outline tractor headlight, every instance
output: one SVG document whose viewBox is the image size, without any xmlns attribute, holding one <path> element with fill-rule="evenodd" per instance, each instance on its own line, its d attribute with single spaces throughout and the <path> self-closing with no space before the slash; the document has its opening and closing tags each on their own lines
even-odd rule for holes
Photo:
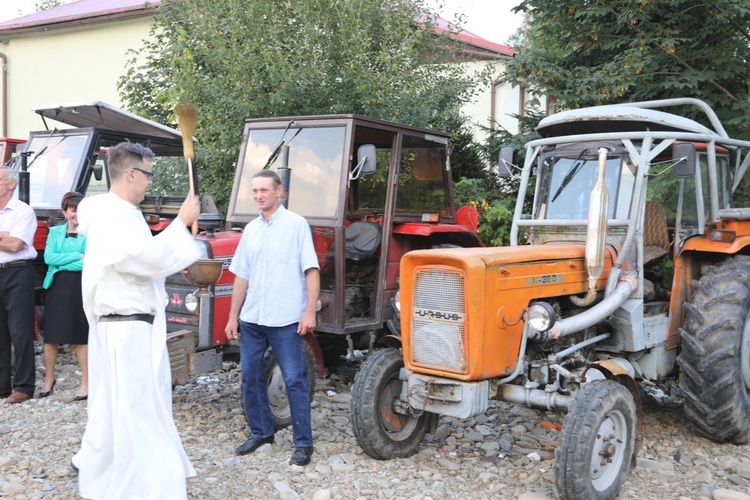
<svg viewBox="0 0 750 500">
<path fill-rule="evenodd" d="M 557 319 L 556 314 L 553 308 L 550 304 L 543 302 L 536 302 L 529 306 L 526 313 L 526 320 L 531 327 L 538 332 L 545 332 L 553 327 Z"/>
<path fill-rule="evenodd" d="M 188 293 L 185 297 L 184 301 L 184 305 L 186 309 L 190 312 L 194 312 L 198 306 L 198 300 L 196 296 L 192 293 Z"/>
<path fill-rule="evenodd" d="M 397 320 L 400 320 L 401 305 L 400 302 L 400 291 L 397 291 L 395 295 L 393 296 L 392 300 L 392 304 L 394 312 L 394 314 Z"/>
</svg>

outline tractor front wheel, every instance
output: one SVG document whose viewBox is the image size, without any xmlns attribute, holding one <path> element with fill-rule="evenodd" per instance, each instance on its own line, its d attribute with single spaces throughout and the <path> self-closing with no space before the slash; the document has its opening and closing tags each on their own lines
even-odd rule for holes
<svg viewBox="0 0 750 500">
<path fill-rule="evenodd" d="M 399 378 L 399 373 L 404 364 L 401 351 L 395 348 L 388 348 L 375 351 L 362 364 L 356 375 L 352 390 L 351 413 L 353 433 L 362 449 L 371 457 L 381 460 L 407 457 L 416 453 L 429 425 L 436 419 L 437 415 L 425 412 L 418 416 L 397 410 L 396 404 L 400 401 L 401 390 L 403 383 Z"/>
<path fill-rule="evenodd" d="M 555 454 L 555 468 L 556 488 L 561 499 L 572 500 L 587 499 L 600 500 L 616 498 L 633 457 L 637 423 L 637 409 L 633 396 L 627 388 L 612 380 L 595 380 L 582 385 L 563 421 L 563 427 Z"/>
<path fill-rule="evenodd" d="M 677 362 L 680 368 L 679 387 L 685 399 L 685 412 L 697 432 L 713 441 L 743 444 L 750 442 L 750 320 L 750 256 L 738 255 L 711 266 L 699 281 L 693 281 L 694 293 L 689 303 L 685 303 L 686 315 L 685 326 L 680 332 L 682 343 Z"/>
</svg>

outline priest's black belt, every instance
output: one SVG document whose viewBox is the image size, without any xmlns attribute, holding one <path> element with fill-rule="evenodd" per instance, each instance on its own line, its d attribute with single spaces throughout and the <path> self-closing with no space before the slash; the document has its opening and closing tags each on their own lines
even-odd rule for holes
<svg viewBox="0 0 750 500">
<path fill-rule="evenodd" d="M 99 317 L 99 322 L 111 322 L 134 321 L 143 321 L 148 323 L 152 325 L 156 316 L 149 314 L 133 314 L 127 315 L 112 314 L 108 315 Z"/>
<path fill-rule="evenodd" d="M 18 268 L 26 266 L 30 261 L 26 260 L 17 260 L 13 261 L 1 263 L 0 264 L 0 269 L 3 269 Z"/>
</svg>

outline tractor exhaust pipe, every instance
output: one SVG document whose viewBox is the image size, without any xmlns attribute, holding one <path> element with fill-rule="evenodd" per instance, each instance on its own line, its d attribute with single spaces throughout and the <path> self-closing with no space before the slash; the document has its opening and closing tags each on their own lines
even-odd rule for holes
<svg viewBox="0 0 750 500">
<path fill-rule="evenodd" d="M 497 399 L 507 402 L 524 405 L 545 410 L 568 410 L 575 397 L 560 394 L 557 392 L 549 392 L 539 389 L 533 389 L 515 385 L 507 384 L 498 386 Z"/>
<path fill-rule="evenodd" d="M 585 297 L 570 296 L 571 302 L 580 307 L 587 306 L 594 302 L 597 293 L 596 285 L 604 267 L 604 253 L 606 240 L 607 220 L 609 200 L 609 195 L 605 179 L 608 148 L 598 148 L 598 174 L 597 181 L 590 195 L 590 199 L 585 256 L 586 267 L 588 272 L 588 283 L 589 289 Z"/>
<path fill-rule="evenodd" d="M 586 329 L 599 323 L 616 311 L 622 304 L 637 288 L 637 283 L 634 277 L 630 276 L 623 276 L 614 291 L 607 297 L 595 306 L 579 314 L 557 321 L 549 331 L 549 338 L 556 339 Z"/>
<path fill-rule="evenodd" d="M 21 159 L 21 165 L 18 174 L 18 199 L 26 204 L 30 204 L 30 175 L 28 171 L 28 156 L 35 153 L 27 151 L 20 153 Z"/>
</svg>

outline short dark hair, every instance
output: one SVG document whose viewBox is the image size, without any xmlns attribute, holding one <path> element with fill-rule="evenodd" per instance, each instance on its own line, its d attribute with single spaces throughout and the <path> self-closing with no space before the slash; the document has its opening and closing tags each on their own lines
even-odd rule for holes
<svg viewBox="0 0 750 500">
<path fill-rule="evenodd" d="M 65 211 L 69 208 L 76 208 L 79 204 L 83 197 L 80 193 L 74 191 L 70 192 L 64 194 L 61 201 L 61 210 Z"/>
<path fill-rule="evenodd" d="M 265 169 L 259 171 L 253 175 L 252 179 L 263 177 L 272 179 L 273 183 L 275 188 L 281 185 L 281 180 L 278 174 L 274 171 Z"/>
<path fill-rule="evenodd" d="M 144 160 L 152 162 L 154 158 L 154 154 L 151 149 L 138 143 L 122 142 L 110 148 L 107 153 L 107 163 L 111 180 L 118 180 L 122 178 L 128 170 L 136 168 L 142 168 Z"/>
</svg>

